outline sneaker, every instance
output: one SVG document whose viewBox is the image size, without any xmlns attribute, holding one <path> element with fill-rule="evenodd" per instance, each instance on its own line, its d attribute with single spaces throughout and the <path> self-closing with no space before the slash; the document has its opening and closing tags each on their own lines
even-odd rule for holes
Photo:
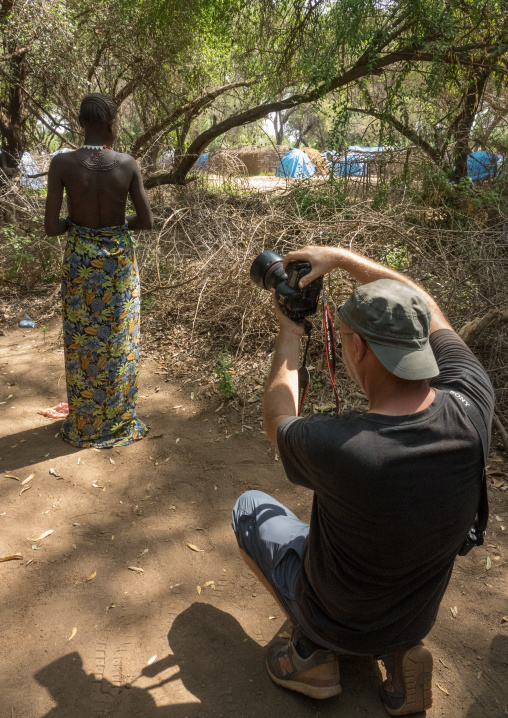
<svg viewBox="0 0 508 718">
<path fill-rule="evenodd" d="M 392 716 L 407 715 L 424 711 L 432 706 L 432 690 L 431 686 L 432 678 L 433 658 L 429 650 L 420 643 L 409 649 L 395 653 L 383 661 L 387 670 L 387 678 L 380 690 L 381 699 L 387 712 Z"/>
<path fill-rule="evenodd" d="M 268 649 L 266 659 L 266 666 L 269 676 L 276 684 L 316 699 L 322 699 L 331 697 L 341 693 L 340 676 L 337 654 L 331 650 L 321 649 L 315 651 L 307 658 L 302 658 L 298 653 L 292 639 L 274 642 Z"/>
</svg>

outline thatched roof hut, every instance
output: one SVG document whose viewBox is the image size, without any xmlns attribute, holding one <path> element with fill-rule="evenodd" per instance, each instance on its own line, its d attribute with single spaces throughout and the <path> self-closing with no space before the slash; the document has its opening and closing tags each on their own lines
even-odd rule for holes
<svg viewBox="0 0 508 718">
<path fill-rule="evenodd" d="M 318 150 L 313 148 L 307 147 L 300 148 L 306 153 L 314 165 L 316 169 L 316 174 L 323 176 L 327 176 L 329 172 L 326 160 Z"/>
<path fill-rule="evenodd" d="M 276 146 L 270 145 L 268 146 L 248 146 L 240 147 L 224 151 L 228 153 L 232 153 L 246 165 L 249 176 L 258 175 L 275 174 L 278 165 L 281 159 L 289 148 L 282 146 Z"/>
</svg>

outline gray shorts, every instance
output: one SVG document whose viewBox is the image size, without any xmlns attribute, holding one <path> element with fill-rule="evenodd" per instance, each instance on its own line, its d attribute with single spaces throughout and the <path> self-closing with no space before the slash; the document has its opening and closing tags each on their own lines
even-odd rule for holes
<svg viewBox="0 0 508 718">
<path fill-rule="evenodd" d="M 274 498 L 261 491 L 251 490 L 241 495 L 235 504 L 232 515 L 232 525 L 240 548 L 246 552 L 259 568 L 274 591 L 280 603 L 290 618 L 295 629 L 300 631 L 319 645 L 324 645 L 323 639 L 318 637 L 305 621 L 295 597 L 297 584 L 300 576 L 302 551 L 309 531 L 309 525 L 301 521 L 288 509 Z"/>
</svg>

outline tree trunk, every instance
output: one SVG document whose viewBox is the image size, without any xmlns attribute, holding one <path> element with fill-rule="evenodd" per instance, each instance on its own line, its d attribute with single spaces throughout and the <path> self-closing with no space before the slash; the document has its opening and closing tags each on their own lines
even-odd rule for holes
<svg viewBox="0 0 508 718">
<path fill-rule="evenodd" d="M 474 73 L 470 81 L 464 97 L 464 106 L 462 111 L 450 129 L 450 134 L 453 134 L 454 139 L 453 156 L 453 162 L 454 170 L 452 179 L 455 183 L 467 176 L 468 172 L 467 167 L 467 160 L 470 153 L 470 144 L 471 132 L 475 118 L 482 100 L 486 84 L 491 73 L 491 70 L 481 70 Z"/>
<path fill-rule="evenodd" d="M 275 145 L 282 145 L 284 137 L 284 127 L 283 112 L 275 112 L 275 120 L 274 124 L 275 130 Z"/>
<path fill-rule="evenodd" d="M 9 47 L 12 57 L 9 62 L 10 82 L 9 86 L 6 113 L 0 112 L 0 129 L 2 133 L 2 167 L 6 175 L 13 176 L 17 171 L 26 146 L 25 126 L 26 120 L 24 100 L 22 88 L 27 72 L 26 53 L 18 54 L 15 47 Z"/>
</svg>

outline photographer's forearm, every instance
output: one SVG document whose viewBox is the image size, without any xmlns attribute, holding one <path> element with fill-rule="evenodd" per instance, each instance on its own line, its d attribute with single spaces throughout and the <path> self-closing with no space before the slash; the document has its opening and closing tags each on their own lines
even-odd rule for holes
<svg viewBox="0 0 508 718">
<path fill-rule="evenodd" d="M 340 247 L 320 246 L 308 246 L 300 250 L 296 250 L 287 254 L 284 259 L 285 267 L 290 261 L 303 260 L 310 262 L 312 271 L 300 280 L 300 287 L 305 286 L 321 275 L 325 275 L 334 270 L 339 268 L 349 273 L 363 285 L 382 278 L 397 279 L 411 284 L 407 277 L 392 269 L 353 252 Z"/>
<path fill-rule="evenodd" d="M 352 275 L 356 280 L 362 284 L 366 284 L 381 279 L 391 279 L 400 281 L 405 283 L 417 290 L 426 300 L 430 310 L 432 319 L 430 329 L 431 333 L 439 329 L 451 327 L 433 297 L 419 285 L 403 274 L 386 266 L 350 251 L 338 247 L 336 257 L 337 261 L 336 268 L 342 269 Z"/>
<path fill-rule="evenodd" d="M 336 248 L 336 259 L 335 268 L 340 268 L 352 275 L 360 284 L 366 284 L 381 279 L 392 279 L 401 281 L 416 286 L 415 284 L 404 275 L 391 268 L 369 259 L 363 256 L 342 248 Z"/>
<path fill-rule="evenodd" d="M 263 411 L 265 430 L 272 443 L 277 444 L 277 429 L 282 420 L 288 417 L 297 415 L 298 395 L 298 376 L 300 337 L 293 333 L 282 330 L 277 339 L 276 346 L 269 376 L 265 385 L 263 400 Z"/>
<path fill-rule="evenodd" d="M 313 271 L 301 279 L 300 284 L 301 288 L 317 277 L 328 273 L 339 268 L 349 273 L 361 284 L 366 284 L 381 279 L 391 279 L 403 282 L 416 289 L 425 297 L 432 315 L 431 332 L 444 328 L 451 328 L 436 302 L 425 290 L 402 273 L 341 247 L 317 246 L 311 246 L 289 253 L 284 259 L 285 264 L 296 259 L 302 259 L 310 262 Z"/>
</svg>

